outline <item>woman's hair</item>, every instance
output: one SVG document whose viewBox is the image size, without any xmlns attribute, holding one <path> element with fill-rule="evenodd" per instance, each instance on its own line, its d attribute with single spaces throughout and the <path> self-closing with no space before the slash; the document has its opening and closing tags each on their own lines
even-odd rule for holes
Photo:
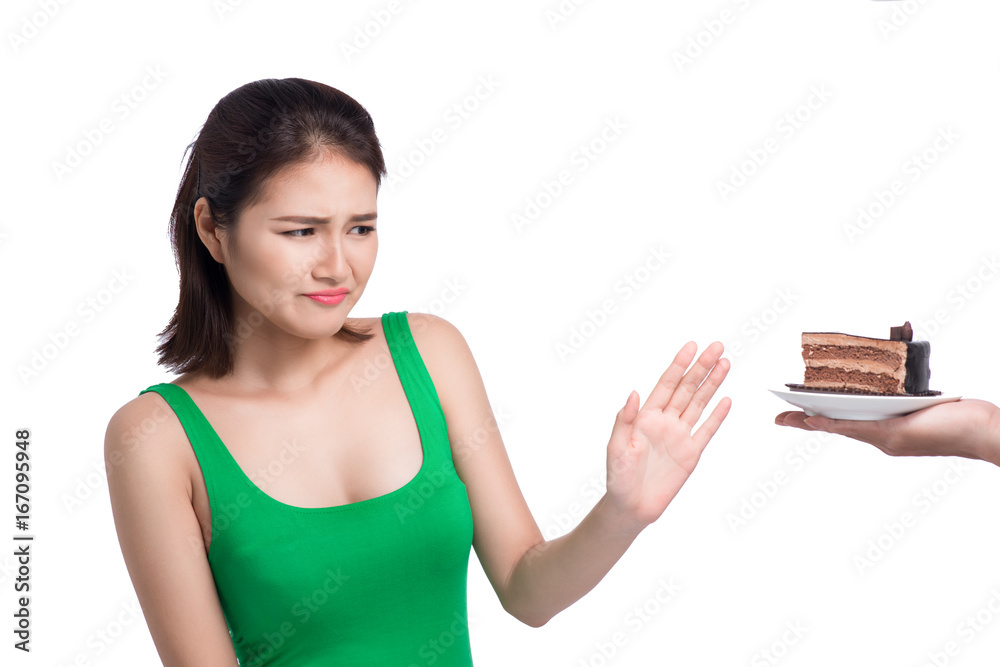
<svg viewBox="0 0 1000 667">
<path fill-rule="evenodd" d="M 234 228 L 243 210 L 259 201 L 270 178 L 283 168 L 312 159 L 327 149 L 370 169 L 378 187 L 387 170 L 371 116 L 356 100 L 331 86 L 300 78 L 262 79 L 244 85 L 224 96 L 209 114 L 195 141 L 186 148 L 191 151 L 170 217 L 169 233 L 180 278 L 179 301 L 170 322 L 160 334 L 159 363 L 176 373 L 200 371 L 217 378 L 232 372 L 234 343 L 264 320 L 234 322 L 229 279 L 222 264 L 216 262 L 198 235 L 194 219 L 194 203 L 202 196 L 207 199 L 213 220 L 219 228 L 229 231 Z M 352 345 L 373 338 L 373 333 L 355 330 L 344 324 L 336 336 Z"/>
</svg>

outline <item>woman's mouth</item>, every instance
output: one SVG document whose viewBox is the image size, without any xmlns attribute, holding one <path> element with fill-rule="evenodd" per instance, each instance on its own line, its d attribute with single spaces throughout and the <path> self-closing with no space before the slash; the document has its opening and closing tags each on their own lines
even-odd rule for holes
<svg viewBox="0 0 1000 667">
<path fill-rule="evenodd" d="M 335 305 L 340 303 L 346 298 L 347 290 L 345 289 L 340 289 L 336 290 L 326 290 L 303 295 L 313 300 L 328 305 Z"/>
</svg>

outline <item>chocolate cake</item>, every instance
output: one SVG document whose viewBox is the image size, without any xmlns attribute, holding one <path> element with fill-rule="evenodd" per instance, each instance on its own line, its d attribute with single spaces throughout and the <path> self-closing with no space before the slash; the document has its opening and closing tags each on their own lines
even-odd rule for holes
<svg viewBox="0 0 1000 667">
<path fill-rule="evenodd" d="M 891 327 L 889 340 L 836 333 L 802 333 L 802 355 L 805 362 L 804 387 L 808 389 L 824 389 L 895 395 L 920 394 L 928 392 L 930 346 L 928 341 L 912 341 L 912 328 L 908 321 L 901 327 Z"/>
</svg>

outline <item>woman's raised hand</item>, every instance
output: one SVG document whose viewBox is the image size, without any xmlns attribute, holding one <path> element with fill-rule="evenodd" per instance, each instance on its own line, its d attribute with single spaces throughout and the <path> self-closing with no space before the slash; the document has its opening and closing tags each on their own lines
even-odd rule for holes
<svg viewBox="0 0 1000 667">
<path fill-rule="evenodd" d="M 722 358 L 723 344 L 715 341 L 704 351 L 693 366 L 687 370 L 698 348 L 693 341 L 683 346 L 659 380 L 644 404 L 640 407 L 637 391 L 630 393 L 625 405 L 617 414 L 607 452 L 607 499 L 626 521 L 641 529 L 659 517 L 693 471 L 703 450 L 722 424 L 732 405 L 728 397 L 722 398 L 701 426 L 692 433 L 703 412 L 729 371 L 731 362 Z"/>
</svg>

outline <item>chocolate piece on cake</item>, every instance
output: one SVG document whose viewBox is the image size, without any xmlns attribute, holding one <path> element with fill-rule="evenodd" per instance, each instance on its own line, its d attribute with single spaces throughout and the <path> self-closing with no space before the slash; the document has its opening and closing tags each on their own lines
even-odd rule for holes
<svg viewBox="0 0 1000 667">
<path fill-rule="evenodd" d="M 836 333 L 802 333 L 802 355 L 805 363 L 804 387 L 809 388 L 840 390 L 854 390 L 895 395 L 916 394 L 928 391 L 930 346 L 928 341 L 912 341 L 912 328 L 907 321 L 902 327 L 892 327 L 890 339 L 880 339 Z"/>
<path fill-rule="evenodd" d="M 899 341 L 912 341 L 913 330 L 910 324 L 907 320 L 902 327 L 890 327 L 890 340 Z"/>
</svg>

